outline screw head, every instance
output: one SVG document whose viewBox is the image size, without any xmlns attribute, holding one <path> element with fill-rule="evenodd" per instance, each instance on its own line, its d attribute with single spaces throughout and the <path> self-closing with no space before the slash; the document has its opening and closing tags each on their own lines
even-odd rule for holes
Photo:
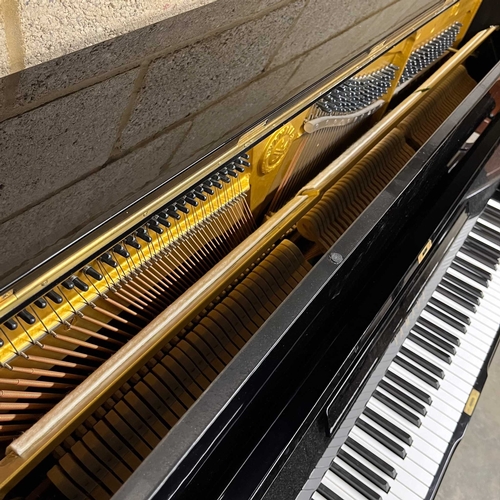
<svg viewBox="0 0 500 500">
<path fill-rule="evenodd" d="M 343 258 L 341 254 L 335 252 L 331 252 L 328 257 L 331 262 L 337 265 L 341 263 L 343 260 Z"/>
</svg>

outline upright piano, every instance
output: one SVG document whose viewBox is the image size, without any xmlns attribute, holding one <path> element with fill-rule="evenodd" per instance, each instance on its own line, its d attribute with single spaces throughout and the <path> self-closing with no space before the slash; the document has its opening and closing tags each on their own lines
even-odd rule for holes
<svg viewBox="0 0 500 500">
<path fill-rule="evenodd" d="M 107 499 L 432 500 L 472 416 L 498 342 L 500 319 L 500 153 L 497 147 L 500 137 L 500 14 L 494 0 L 450 0 L 433 4 L 285 102 L 275 104 L 262 118 L 151 191 L 58 253 L 0 284 L 0 494 L 4 499 Z"/>
</svg>

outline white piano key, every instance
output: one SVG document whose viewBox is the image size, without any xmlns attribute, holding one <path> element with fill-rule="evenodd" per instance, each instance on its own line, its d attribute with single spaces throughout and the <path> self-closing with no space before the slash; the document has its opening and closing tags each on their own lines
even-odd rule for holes
<svg viewBox="0 0 500 500">
<path fill-rule="evenodd" d="M 385 492 L 363 476 L 363 475 L 359 473 L 352 467 L 337 456 L 333 461 L 340 466 L 346 471 L 360 481 L 374 492 L 382 497 L 385 493 Z M 362 498 L 365 498 L 362 493 L 358 492 Z M 331 472 L 335 475 L 337 474 Z"/>
<path fill-rule="evenodd" d="M 402 484 L 420 498 L 425 498 L 428 489 L 418 478 L 422 476 L 425 471 L 418 465 L 409 460 L 399 458 L 389 450 L 359 428 L 354 427 L 352 433 L 352 437 L 358 441 L 369 450 L 382 458 L 395 467 L 397 471 L 397 476 L 395 482 Z"/>
<path fill-rule="evenodd" d="M 397 476 L 394 479 L 381 471 L 370 462 L 360 455 L 354 450 L 348 446 L 341 447 L 365 466 L 385 480 L 387 481 L 390 486 L 390 490 L 388 493 L 382 492 L 381 495 L 384 500 L 390 500 L 394 499 L 403 500 L 417 500 L 420 498 L 399 482 Z"/>
<path fill-rule="evenodd" d="M 500 202 L 493 198 L 492 197 L 489 201 L 488 199 L 487 205 L 488 205 L 499 210 L 500 210 Z"/>
<path fill-rule="evenodd" d="M 472 377 L 472 379 L 461 377 L 465 380 L 475 380 L 477 376 L 481 369 L 474 365 L 469 362 L 470 355 L 465 351 L 461 350 L 459 346 L 455 346 L 456 351 L 455 354 L 449 354 L 452 358 L 452 365 L 449 365 L 443 361 L 441 361 L 442 364 L 448 366 L 455 366 L 450 370 L 454 370 L 462 372 L 467 375 Z M 421 336 L 418 332 L 414 331 L 413 334 L 417 337 L 424 340 L 433 345 L 433 342 L 425 337 Z M 411 339 L 407 340 L 415 344 Z M 419 346 L 421 350 L 425 350 L 424 348 Z M 433 358 L 437 357 L 429 353 Z M 435 346 L 438 348 L 440 347 L 437 345 Z"/>
<path fill-rule="evenodd" d="M 359 418 L 402 447 L 407 454 L 404 460 L 355 425 L 348 434 L 360 444 L 396 469 L 398 475 L 394 480 L 346 444 L 342 446 L 355 459 L 389 484 L 390 488 L 388 494 L 373 483 L 359 471 L 355 463 L 351 466 L 339 457 L 334 459 L 342 468 L 364 484 L 384 500 L 417 500 L 425 497 L 456 429 L 465 405 L 495 338 L 500 325 L 500 265 L 491 266 L 481 262 L 459 250 L 457 256 L 473 271 L 475 267 L 488 273 L 491 277 L 486 286 L 473 280 L 457 269 L 449 268 L 446 272 L 483 293 L 474 312 L 437 290 L 431 295 L 440 302 L 429 304 L 445 316 L 443 320 L 424 310 L 420 317 L 460 339 L 460 346 L 454 346 L 455 354 L 447 352 L 431 339 L 423 336 L 413 329 L 411 334 L 450 356 L 450 364 L 407 337 L 402 345 L 411 352 L 400 352 L 398 356 L 439 381 L 440 389 L 435 389 L 393 361 L 389 366 L 389 370 L 431 397 L 431 403 L 422 401 L 408 390 L 389 378 L 382 378 L 390 387 L 377 387 L 378 391 L 420 419 L 421 426 L 417 427 L 404 417 L 373 396 L 362 402 L 377 414 L 368 415 L 363 413 Z M 333 492 L 346 500 L 366 500 L 365 496 L 329 470 L 323 479 Z M 402 441 L 375 421 L 377 415 L 385 419 L 397 428 L 411 436 L 413 443 L 409 445 Z M 493 242 L 473 229 L 469 236 L 478 245 L 485 245 L 500 252 L 500 243 Z M 386 391 L 392 387 L 425 408 L 427 414 L 423 415 L 406 404 L 412 402 Z M 444 372 L 444 380 L 437 377 L 429 369 L 410 358 L 412 353 Z M 480 218 L 480 222 L 500 236 L 500 214 L 497 223 Z M 500 202 L 491 199 L 488 204 L 500 211 Z M 311 497 L 315 500 L 326 500 L 317 492 Z M 431 333 L 441 340 L 448 340 L 430 329 Z M 450 308 L 458 312 L 454 315 Z M 428 331 L 428 326 L 422 325 Z"/>
<path fill-rule="evenodd" d="M 440 391 L 444 391 L 448 393 L 461 401 L 465 404 L 469 397 L 470 391 L 471 390 L 467 390 L 466 386 L 460 383 L 457 386 L 453 383 L 449 382 L 446 377 L 443 379 L 438 378 L 440 385 Z M 410 363 L 422 370 L 432 376 L 432 374 L 412 360 L 401 354 L 400 356 Z"/>
<path fill-rule="evenodd" d="M 488 245 L 497 250 L 500 250 L 500 244 L 491 241 L 486 238 L 473 230 L 472 230 L 469 236 L 474 239 L 474 241 L 480 244 Z"/>
<path fill-rule="evenodd" d="M 458 410 L 443 401 L 438 397 L 434 397 L 428 392 L 432 399 L 432 406 L 437 409 L 442 413 L 448 415 L 451 420 L 457 423 L 462 413 L 461 410 Z M 385 381 L 392 383 L 397 386 L 400 390 L 405 390 L 398 385 L 392 382 L 390 379 L 386 378 Z M 418 387 L 416 383 L 411 382 L 417 389 L 425 390 L 423 387 L 423 385 Z M 396 371 L 391 368 L 391 371 L 395 372 Z M 459 405 L 462 404 L 458 402 Z M 409 380 L 406 381 L 410 382 Z"/>
<path fill-rule="evenodd" d="M 425 409 L 426 408 L 427 412 L 426 416 L 422 418 L 424 420 L 429 417 L 440 423 L 444 427 L 453 434 L 455 430 L 458 418 L 454 420 L 449 414 L 442 411 L 433 404 L 430 405 L 424 404 Z M 400 390 L 408 395 L 411 395 L 403 389 Z M 426 428 L 425 422 L 423 420 L 423 424 Z M 439 437 L 444 437 L 443 435 Z M 446 409 L 449 410 L 449 408 Z"/>
<path fill-rule="evenodd" d="M 490 274 L 495 272 L 495 270 L 470 256 L 460 250 L 459 250 L 456 256 L 468 262 Z"/>
<path fill-rule="evenodd" d="M 434 389 L 404 368 L 398 365 L 393 365 L 391 368 L 395 373 L 409 381 L 417 387 L 427 392 L 433 399 L 433 404 L 436 404 L 436 400 L 439 400 L 453 408 L 456 411 L 462 413 L 466 402 L 462 401 L 450 394 L 445 392 L 441 392 L 441 389 Z"/>
<path fill-rule="evenodd" d="M 351 487 L 329 471 L 327 471 L 321 482 L 325 484 L 328 488 L 345 500 L 367 500 L 363 497 Z"/>
<path fill-rule="evenodd" d="M 413 426 L 402 417 L 378 401 L 374 400 L 369 402 L 368 406 L 385 418 L 393 423 L 406 432 L 412 437 L 413 441 L 411 446 L 417 449 L 427 456 L 433 463 L 420 464 L 430 473 L 434 474 L 441 459 L 447 447 L 447 442 L 443 439 L 434 433 L 423 423 L 420 428 Z"/>
<path fill-rule="evenodd" d="M 500 236 L 500 233 L 498 227 L 494 224 L 487 220 L 479 216 L 478 221 L 479 222 L 485 226 L 486 226 L 494 231 Z"/>
<path fill-rule="evenodd" d="M 488 352 L 491 340 L 488 334 L 488 329 L 481 325 L 472 325 L 467 326 L 467 331 L 464 333 L 458 330 L 443 320 L 438 318 L 429 312 L 424 310 L 420 316 L 430 321 L 434 324 L 458 337 L 460 340 L 470 344 L 480 351 L 486 353 Z M 484 355 L 480 355 L 480 359 L 483 359 Z"/>
<path fill-rule="evenodd" d="M 466 315 L 470 321 L 470 326 L 477 326 L 481 325 L 488 330 L 487 334 L 491 342 L 495 335 L 490 333 L 498 327 L 499 322 L 498 318 L 493 319 L 494 313 L 484 307 L 478 306 L 477 313 L 470 311 L 451 299 L 443 295 L 438 291 L 433 293 L 433 297 L 454 308 L 459 312 Z M 469 329 L 469 324 L 465 326 Z"/>
<path fill-rule="evenodd" d="M 487 326 L 493 326 L 499 322 L 498 315 L 493 312 L 488 306 L 488 302 L 482 301 L 481 300 L 480 305 L 476 305 L 476 312 L 471 311 L 455 301 L 451 298 L 443 295 L 439 289 L 437 289 L 432 296 L 447 304 L 468 317 L 471 321 L 476 318 Z"/>
<path fill-rule="evenodd" d="M 475 382 L 470 383 L 465 381 L 457 376 L 450 370 L 449 371 L 450 365 L 442 364 L 445 365 L 449 368 L 439 366 L 441 369 L 442 367 L 445 374 L 444 382 L 445 381 L 451 384 L 468 396 Z M 420 355 L 425 359 L 427 358 L 424 351 L 423 356 L 422 353 L 416 345 L 416 353 Z M 435 365 L 437 366 L 439 365 L 436 361 Z M 407 341 L 410 343 L 412 341 Z"/>
<path fill-rule="evenodd" d="M 464 282 L 478 289 L 482 292 L 484 296 L 481 301 L 491 302 L 496 300 L 500 297 L 500 293 L 497 289 L 496 284 L 497 286 L 496 280 L 494 280 L 494 284 L 491 288 L 488 286 L 486 287 L 479 283 L 473 280 L 456 269 L 449 268 L 447 272 L 452 275 L 455 276 Z"/>
<path fill-rule="evenodd" d="M 474 385 L 477 377 L 466 371 L 461 367 L 456 366 L 457 355 L 450 354 L 452 362 L 449 364 L 443 361 L 422 347 L 413 342 L 411 339 L 406 339 L 403 345 L 422 357 L 445 371 L 447 377 L 449 372 L 458 377 L 471 387 Z M 457 347 L 457 354 L 459 350 Z"/>
<path fill-rule="evenodd" d="M 470 361 L 473 365 L 474 364 L 480 368 L 482 367 L 482 362 L 489 350 L 487 346 L 481 341 L 476 338 L 472 335 L 468 336 L 451 327 L 447 324 L 426 311 L 422 311 L 421 317 L 427 319 L 435 325 L 459 338 L 461 345 L 459 345 L 473 356 Z"/>
<path fill-rule="evenodd" d="M 446 451 L 447 443 L 451 438 L 453 434 L 452 430 L 450 430 L 441 422 L 437 421 L 433 423 L 427 421 L 428 417 L 434 414 L 431 406 L 426 406 L 427 413 L 425 416 L 419 415 L 422 425 L 416 432 L 424 437 L 422 434 L 428 431 L 432 432 L 436 437 L 437 441 L 433 442 L 431 438 L 426 440 L 439 449 L 438 442 L 442 442 L 443 452 Z M 394 397 L 390 396 L 406 409 L 410 410 L 410 407 L 405 404 L 405 403 Z M 385 392 L 388 397 L 390 394 L 379 388 L 380 392 Z"/>
</svg>

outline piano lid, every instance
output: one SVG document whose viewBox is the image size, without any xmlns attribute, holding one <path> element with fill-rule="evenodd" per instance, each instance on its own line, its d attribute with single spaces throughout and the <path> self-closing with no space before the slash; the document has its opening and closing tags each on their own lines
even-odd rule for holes
<svg viewBox="0 0 500 500">
<path fill-rule="evenodd" d="M 317 0 L 306 5 L 303 0 L 274 3 L 255 1 L 249 5 L 233 7 L 232 2 L 219 0 L 201 8 L 4 77 L 0 82 L 3 95 L 0 107 L 0 237 L 2 241 L 0 256 L 0 291 L 9 284 L 117 214 L 146 193 L 183 172 L 198 168 L 194 162 L 217 150 L 211 157 L 219 155 L 224 148 L 236 147 L 235 136 L 267 116 L 285 102 L 301 102 L 301 92 L 360 55 L 369 47 L 384 49 L 380 41 L 406 23 L 416 23 L 418 15 L 451 3 L 422 0 L 349 2 L 349 9 L 340 1 Z M 195 19 L 204 18 L 203 30 Z"/>
</svg>

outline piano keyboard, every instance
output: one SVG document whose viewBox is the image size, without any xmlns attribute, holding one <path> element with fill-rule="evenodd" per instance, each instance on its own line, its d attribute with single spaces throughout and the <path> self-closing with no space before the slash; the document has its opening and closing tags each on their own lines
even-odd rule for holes
<svg viewBox="0 0 500 500">
<path fill-rule="evenodd" d="M 319 486 L 310 497 L 314 500 L 380 500 L 384 499 L 413 500 L 425 499 L 433 496 L 431 487 L 441 463 L 447 459 L 447 450 L 490 350 L 496 339 L 500 320 L 498 305 L 500 301 L 500 203 L 491 199 L 438 285 L 403 344 L 331 463 Z"/>
</svg>

